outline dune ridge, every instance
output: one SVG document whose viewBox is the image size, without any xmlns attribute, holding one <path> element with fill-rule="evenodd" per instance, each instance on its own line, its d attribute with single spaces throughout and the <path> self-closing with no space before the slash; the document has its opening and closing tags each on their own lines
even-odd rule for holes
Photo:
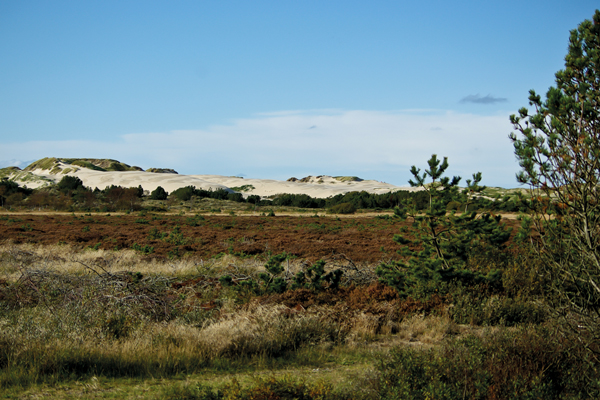
<svg viewBox="0 0 600 400">
<path fill-rule="evenodd" d="M 401 187 L 374 180 L 364 180 L 357 177 L 336 177 L 325 175 L 309 176 L 301 179 L 291 178 L 286 181 L 267 179 L 252 179 L 214 175 L 183 175 L 166 168 L 152 168 L 147 171 L 113 160 L 89 159 L 70 159 L 47 158 L 36 161 L 22 170 L 15 168 L 7 168 L 3 170 L 8 178 L 31 188 L 37 188 L 60 181 L 64 175 L 77 176 L 86 187 L 102 189 L 112 185 L 127 187 L 141 187 L 146 191 L 154 191 L 159 185 L 169 193 L 181 187 L 194 186 L 199 189 L 210 190 L 222 189 L 241 193 L 245 196 L 254 195 L 265 197 L 281 194 L 304 194 L 317 198 L 324 198 L 355 191 L 365 191 L 369 193 L 379 194 L 401 190 L 417 190 L 410 187 Z M 119 167 L 124 166 L 129 170 L 105 170 L 108 165 Z M 167 171 L 172 173 L 155 173 L 156 170 Z"/>
</svg>

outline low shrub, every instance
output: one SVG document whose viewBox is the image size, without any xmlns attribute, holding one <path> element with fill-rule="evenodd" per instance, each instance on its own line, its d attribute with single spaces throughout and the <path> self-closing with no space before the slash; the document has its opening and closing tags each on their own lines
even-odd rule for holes
<svg viewBox="0 0 600 400">
<path fill-rule="evenodd" d="M 328 210 L 328 213 L 335 214 L 351 214 L 355 213 L 357 209 L 356 208 L 354 204 L 350 203 L 342 203 L 331 206 Z"/>
<path fill-rule="evenodd" d="M 474 293 L 466 293 L 459 296 L 455 296 L 453 305 L 448 312 L 456 323 L 490 326 L 514 326 L 520 324 L 538 324 L 543 322 L 548 318 L 548 313 L 545 306 L 539 303 L 529 299 L 518 298 L 512 298 L 504 296 L 492 295 L 492 296 Z"/>
<path fill-rule="evenodd" d="M 230 399 L 254 399 L 258 400 L 279 399 L 317 400 L 340 400 L 350 398 L 335 392 L 332 385 L 323 382 L 307 383 L 288 376 L 279 377 L 257 377 L 252 384 L 244 386 L 234 379 L 218 388 L 214 388 L 200 383 L 194 384 L 187 383 L 165 389 L 161 397 L 166 400 L 185 399 L 211 400 Z"/>
<path fill-rule="evenodd" d="M 385 399 L 454 399 L 458 398 L 481 399 L 506 399 L 539 398 L 548 399 L 571 398 L 600 398 L 599 373 L 581 349 L 576 351 L 567 341 L 557 343 L 549 330 L 542 327 L 537 327 L 492 333 L 491 331 L 481 336 L 470 336 L 450 341 L 439 348 L 428 350 L 399 347 L 394 349 L 386 359 L 381 359 L 379 366 L 381 375 L 380 398 Z"/>
<path fill-rule="evenodd" d="M 165 190 L 165 189 L 160 186 L 159 186 L 154 190 L 152 191 L 150 195 L 150 199 L 155 200 L 165 200 L 168 198 L 168 194 Z"/>
</svg>

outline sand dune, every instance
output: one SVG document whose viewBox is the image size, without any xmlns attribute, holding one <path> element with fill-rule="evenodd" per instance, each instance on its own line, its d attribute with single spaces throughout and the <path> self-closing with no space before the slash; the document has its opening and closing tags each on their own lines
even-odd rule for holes
<svg viewBox="0 0 600 400">
<path fill-rule="evenodd" d="M 312 197 L 323 198 L 354 191 L 366 191 L 370 193 L 386 193 L 391 191 L 404 190 L 414 190 L 413 188 L 407 187 L 398 187 L 393 185 L 372 180 L 368 180 L 349 182 L 342 182 L 330 176 L 322 176 L 313 183 L 282 181 L 263 179 L 246 179 L 213 175 L 190 175 L 205 181 L 226 186 L 230 188 L 235 187 L 240 187 L 248 185 L 254 188 L 243 193 L 248 194 L 253 194 L 263 196 L 267 196 L 284 193 L 295 194 L 306 194 Z"/>
<path fill-rule="evenodd" d="M 211 190 L 222 189 L 241 192 L 246 196 L 251 195 L 258 195 L 263 197 L 286 193 L 293 194 L 306 194 L 312 197 L 323 198 L 354 191 L 364 191 L 378 194 L 401 190 L 416 190 L 409 187 L 401 187 L 373 180 L 365 180 L 349 177 L 345 178 L 326 176 L 317 176 L 307 177 L 300 180 L 281 181 L 268 179 L 248 179 L 215 175 L 182 175 L 174 173 L 156 173 L 144 171 L 99 171 L 86 168 L 80 168 L 61 162 L 57 162 L 49 169 L 35 169 L 22 172 L 13 176 L 14 180 L 31 188 L 35 188 L 59 181 L 66 175 L 79 177 L 87 187 L 103 189 L 108 186 L 113 185 L 125 187 L 136 187 L 141 185 L 143 189 L 151 192 L 161 185 L 168 193 L 185 186 L 194 186 L 199 189 Z"/>
</svg>

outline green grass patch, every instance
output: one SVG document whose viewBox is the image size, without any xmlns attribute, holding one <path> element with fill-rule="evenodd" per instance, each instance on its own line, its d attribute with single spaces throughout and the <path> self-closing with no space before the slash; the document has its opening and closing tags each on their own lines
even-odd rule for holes
<svg viewBox="0 0 600 400">
<path fill-rule="evenodd" d="M 230 189 L 236 192 L 246 192 L 254 190 L 256 188 L 252 185 L 248 184 L 249 185 L 244 185 L 237 187 L 231 187 Z"/>
</svg>

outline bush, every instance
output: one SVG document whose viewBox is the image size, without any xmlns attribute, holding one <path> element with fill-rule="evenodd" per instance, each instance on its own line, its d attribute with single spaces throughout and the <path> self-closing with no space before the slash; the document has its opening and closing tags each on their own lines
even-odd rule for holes
<svg viewBox="0 0 600 400">
<path fill-rule="evenodd" d="M 194 186 L 188 186 L 186 187 L 180 188 L 173 191 L 171 194 L 181 201 L 186 201 L 190 200 L 193 195 L 195 195 L 195 190 L 196 190 Z"/>
<path fill-rule="evenodd" d="M 306 383 L 295 379 L 289 376 L 279 377 L 272 376 L 267 378 L 261 377 L 257 377 L 253 383 L 247 386 L 243 386 L 235 379 L 218 389 L 199 383 L 195 384 L 188 383 L 177 386 L 173 386 L 165 389 L 161 398 L 168 400 L 192 399 L 203 400 L 238 399 L 289 399 L 312 400 L 344 399 L 347 397 L 336 394 L 330 384 L 326 384 L 322 382 L 316 383 Z"/>
<path fill-rule="evenodd" d="M 355 213 L 357 209 L 356 208 L 352 203 L 342 203 L 333 206 L 329 208 L 328 213 L 337 214 L 351 214 Z"/>
<path fill-rule="evenodd" d="M 158 186 L 155 190 L 151 192 L 150 199 L 155 200 L 166 200 L 168 196 L 168 193 L 160 186 Z"/>
<path fill-rule="evenodd" d="M 67 175 L 62 178 L 57 185 L 58 190 L 62 191 L 63 192 L 74 191 L 81 187 L 83 187 L 83 183 L 80 178 L 73 176 L 71 176 Z"/>
<path fill-rule="evenodd" d="M 380 364 L 381 380 L 380 399 L 425 399 L 429 398 L 442 399 L 520 399 L 599 398 L 598 372 L 580 351 L 572 349 L 568 342 L 560 343 L 553 342 L 552 334 L 546 328 L 523 328 L 515 331 L 505 331 L 496 334 L 486 333 L 482 337 L 471 336 L 451 341 L 440 348 L 428 350 L 400 347 L 393 350 Z"/>
</svg>

